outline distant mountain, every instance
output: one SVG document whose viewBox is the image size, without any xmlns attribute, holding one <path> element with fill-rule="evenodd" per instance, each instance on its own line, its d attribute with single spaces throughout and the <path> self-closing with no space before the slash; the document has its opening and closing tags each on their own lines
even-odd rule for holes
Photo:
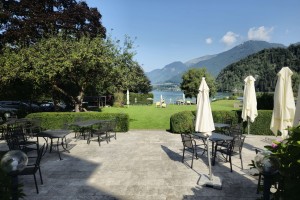
<svg viewBox="0 0 300 200">
<path fill-rule="evenodd" d="M 274 43 L 270 43 L 263 41 L 248 41 L 220 54 L 208 60 L 201 61 L 192 66 L 193 67 L 206 67 L 209 72 L 214 76 L 217 76 L 220 71 L 225 67 L 242 59 L 245 58 L 250 55 L 258 52 L 264 49 L 276 48 L 281 47 L 281 48 L 285 48 L 285 46 L 281 44 Z"/>
<path fill-rule="evenodd" d="M 206 55 L 208 56 L 204 56 L 190 60 L 184 63 L 187 67 L 190 67 L 200 62 L 201 61 L 207 60 L 212 58 L 216 56 L 217 55 Z"/>
<path fill-rule="evenodd" d="M 181 79 L 183 73 L 190 68 L 198 68 L 205 67 L 213 76 L 217 76 L 220 71 L 227 66 L 240 60 L 250 55 L 258 52 L 264 49 L 277 48 L 277 47 L 286 48 L 284 45 L 280 44 L 273 43 L 269 43 L 264 41 L 248 41 L 229 50 L 215 55 L 205 56 L 193 59 L 183 64 L 182 62 L 174 62 L 176 63 L 181 63 L 177 65 L 176 64 L 177 68 L 171 74 L 170 69 L 170 65 L 173 65 L 173 63 L 167 65 L 162 69 L 157 69 L 150 72 L 146 73 L 152 84 L 159 83 L 167 82 L 180 83 Z"/>
<path fill-rule="evenodd" d="M 179 61 L 175 62 L 174 62 L 167 65 L 164 68 L 160 69 L 156 69 L 150 72 L 145 73 L 150 80 L 152 84 L 160 83 L 164 83 L 165 81 L 170 79 L 175 76 L 182 73 L 187 70 L 187 66 L 183 63 Z"/>
<path fill-rule="evenodd" d="M 233 63 L 222 69 L 216 79 L 220 91 L 232 91 L 237 90 L 242 91 L 244 84 L 244 79 L 250 75 L 254 76 L 256 80 L 255 85 L 256 91 L 263 92 L 274 92 L 276 84 L 277 77 L 277 73 L 281 70 L 281 68 L 286 66 L 290 68 L 294 73 L 292 80 L 293 90 L 296 91 L 299 84 L 300 62 L 300 42 L 295 44 L 291 45 L 287 48 L 279 48 L 265 49 L 249 56 L 237 62 Z"/>
</svg>

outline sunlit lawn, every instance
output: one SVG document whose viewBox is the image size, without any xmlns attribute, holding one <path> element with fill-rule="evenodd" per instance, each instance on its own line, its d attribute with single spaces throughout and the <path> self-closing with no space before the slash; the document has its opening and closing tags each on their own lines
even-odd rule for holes
<svg viewBox="0 0 300 200">
<path fill-rule="evenodd" d="M 196 110 L 196 105 L 168 105 L 167 108 L 156 108 L 155 105 L 143 106 L 132 106 L 120 108 L 110 107 L 104 108 L 103 111 L 105 113 L 119 113 L 119 112 L 128 114 L 130 118 L 130 122 L 129 129 L 137 129 L 168 130 L 170 127 L 170 116 L 176 113 L 183 111 L 191 111 Z M 235 102 L 239 102 L 235 100 L 220 100 L 211 103 L 212 110 L 235 110 L 233 106 Z"/>
</svg>

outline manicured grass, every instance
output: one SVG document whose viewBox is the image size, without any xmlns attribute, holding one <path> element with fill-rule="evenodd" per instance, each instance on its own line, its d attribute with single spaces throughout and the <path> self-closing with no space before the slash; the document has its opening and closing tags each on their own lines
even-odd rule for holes
<svg viewBox="0 0 300 200">
<path fill-rule="evenodd" d="M 156 108 L 155 105 L 143 106 L 132 106 L 119 108 L 111 107 L 103 108 L 102 112 L 107 113 L 119 113 L 119 112 L 128 114 L 130 119 L 129 130 L 136 129 L 168 130 L 170 127 L 170 116 L 176 113 L 183 111 L 191 111 L 196 110 L 196 105 L 167 105 L 167 108 Z M 235 100 L 220 100 L 211 103 L 212 110 L 235 110 L 233 106 L 235 102 L 239 102 Z"/>
</svg>

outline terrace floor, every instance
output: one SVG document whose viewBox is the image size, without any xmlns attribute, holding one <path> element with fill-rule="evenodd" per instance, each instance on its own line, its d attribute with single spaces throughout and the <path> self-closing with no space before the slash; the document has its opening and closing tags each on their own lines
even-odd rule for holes
<svg viewBox="0 0 300 200">
<path fill-rule="evenodd" d="M 265 145 L 274 137 L 258 136 L 249 135 L 246 138 L 243 150 L 244 170 L 241 170 L 240 161 L 237 155 L 232 158 L 233 164 L 233 172 L 230 172 L 229 163 L 218 160 L 212 168 L 214 175 L 220 177 L 222 181 L 222 189 L 218 190 L 213 188 L 207 187 L 197 183 L 200 176 L 204 176 L 208 175 L 208 163 L 205 155 L 194 161 L 193 169 L 189 168 L 190 162 L 189 158 L 185 163 L 181 163 L 182 155 L 182 145 L 180 135 L 174 134 L 164 131 L 135 130 L 124 133 L 117 133 L 117 140 L 111 139 L 111 143 L 102 142 L 100 147 L 96 141 L 87 144 L 85 140 L 74 140 L 74 134 L 70 134 L 68 137 L 70 141 L 69 147 L 71 153 L 63 152 L 62 155 L 63 160 L 59 160 L 58 156 L 56 152 L 46 153 L 41 162 L 41 166 L 44 183 L 42 186 L 37 173 L 38 186 L 41 193 L 36 193 L 33 176 L 24 176 L 19 178 L 19 182 L 24 184 L 25 199 L 32 200 L 36 199 L 41 200 L 51 199 L 58 200 L 62 199 L 66 200 L 87 199 L 91 200 L 100 199 L 119 199 L 123 200 L 142 199 L 164 200 L 195 199 L 219 199 L 258 199 L 262 194 L 256 194 L 257 180 L 247 173 L 251 161 L 255 156 L 255 148 L 261 149 Z M 0 150 L 6 149 L 6 145 L 1 140 L 0 145 Z"/>
</svg>

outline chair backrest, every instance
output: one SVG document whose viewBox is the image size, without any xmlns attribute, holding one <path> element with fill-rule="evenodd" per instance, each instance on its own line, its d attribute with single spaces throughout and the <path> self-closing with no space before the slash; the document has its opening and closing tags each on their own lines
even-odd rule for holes
<svg viewBox="0 0 300 200">
<path fill-rule="evenodd" d="M 36 160 L 35 167 L 39 167 L 40 166 L 40 162 L 44 153 L 45 147 L 45 142 L 38 150 L 38 155 Z"/>
<path fill-rule="evenodd" d="M 235 135 L 233 141 L 233 152 L 235 152 L 239 151 L 239 154 L 242 150 L 245 138 L 245 136 L 243 135 Z"/>
<path fill-rule="evenodd" d="M 31 119 L 28 123 L 26 129 L 27 134 L 30 134 L 28 135 L 33 136 L 41 132 L 42 130 L 41 123 L 41 119 L 37 118 L 33 118 L 35 119 Z"/>
<path fill-rule="evenodd" d="M 95 127 L 96 127 L 95 131 L 100 133 L 104 133 L 108 132 L 109 128 L 110 124 L 109 126 L 109 121 L 102 121 L 102 122 L 96 125 Z"/>
<path fill-rule="evenodd" d="M 236 125 L 232 125 L 230 128 L 230 135 L 234 137 L 234 136 L 238 135 L 242 135 L 242 128 L 240 124 L 234 124 Z"/>
<path fill-rule="evenodd" d="M 12 137 L 6 136 L 6 140 L 9 150 L 20 150 L 20 147 L 18 139 L 16 137 Z"/>
<path fill-rule="evenodd" d="M 27 140 L 26 136 L 25 136 L 23 127 L 21 126 L 12 126 L 8 128 L 7 131 L 6 135 L 6 139 L 9 139 L 14 138 L 16 142 L 17 141 L 20 142 L 25 141 Z"/>
<path fill-rule="evenodd" d="M 233 123 L 233 119 L 229 118 L 225 118 L 223 122 L 226 124 L 229 124 L 231 127 Z"/>
<path fill-rule="evenodd" d="M 184 147 L 190 148 L 194 148 L 193 140 L 190 134 L 181 134 L 182 142 Z"/>
</svg>

